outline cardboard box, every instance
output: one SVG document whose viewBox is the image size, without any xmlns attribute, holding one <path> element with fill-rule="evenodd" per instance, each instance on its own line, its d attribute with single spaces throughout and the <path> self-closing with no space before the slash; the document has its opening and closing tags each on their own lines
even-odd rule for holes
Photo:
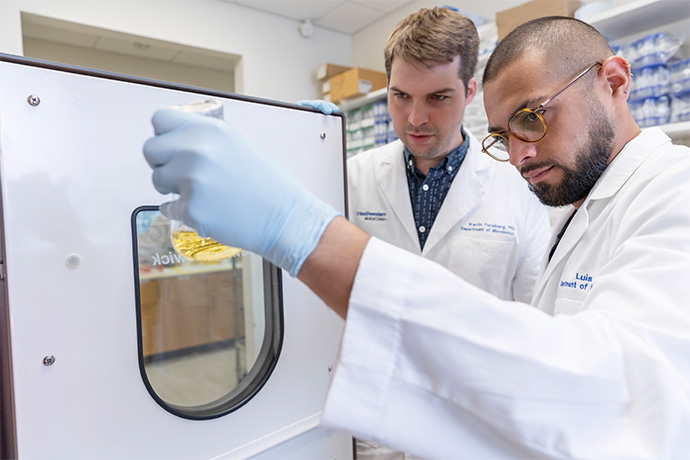
<svg viewBox="0 0 690 460">
<path fill-rule="evenodd" d="M 498 31 L 498 41 L 502 40 L 506 35 L 516 27 L 532 19 L 548 16 L 564 16 L 573 17 L 574 12 L 581 6 L 580 0 L 533 0 L 518 6 L 505 10 L 496 13 L 496 23 Z"/>
<path fill-rule="evenodd" d="M 372 91 L 386 87 L 387 83 L 386 73 L 360 68 L 353 68 L 329 78 L 330 93 L 331 101 L 337 104 L 344 99 L 362 96 Z"/>
<path fill-rule="evenodd" d="M 319 66 L 316 71 L 316 80 L 321 81 L 327 80 L 336 75 L 342 72 L 350 69 L 352 67 L 343 66 L 335 64 L 329 63 L 324 63 Z"/>
</svg>

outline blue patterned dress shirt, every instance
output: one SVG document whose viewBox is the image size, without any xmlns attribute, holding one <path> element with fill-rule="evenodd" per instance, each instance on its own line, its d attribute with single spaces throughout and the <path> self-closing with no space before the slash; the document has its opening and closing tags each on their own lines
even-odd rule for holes
<svg viewBox="0 0 690 460">
<path fill-rule="evenodd" d="M 404 152 L 409 191 L 415 223 L 421 250 L 423 248 L 430 231 L 453 180 L 457 174 L 469 148 L 469 138 L 464 129 L 461 128 L 464 142 L 452 151 L 437 165 L 429 170 L 426 176 L 416 169 L 416 160 L 405 146 Z"/>
</svg>

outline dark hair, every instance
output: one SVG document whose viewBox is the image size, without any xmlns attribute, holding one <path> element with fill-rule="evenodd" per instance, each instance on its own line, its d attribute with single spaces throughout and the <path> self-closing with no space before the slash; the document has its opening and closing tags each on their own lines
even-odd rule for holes
<svg viewBox="0 0 690 460">
<path fill-rule="evenodd" d="M 518 59 L 528 51 L 532 53 L 543 53 L 546 57 L 546 62 L 550 63 L 550 69 L 562 78 L 568 78 L 587 66 L 597 62 L 602 62 L 614 54 L 604 37 L 592 26 L 574 18 L 558 16 L 549 16 L 535 19 L 522 24 L 509 33 L 497 46 L 491 55 L 486 65 L 482 81 L 483 85 L 492 80 L 509 64 Z"/>
<path fill-rule="evenodd" d="M 460 13 L 444 7 L 435 7 L 431 9 L 423 9 L 407 17 L 395 26 L 384 49 L 385 66 L 388 80 L 390 79 L 393 58 L 398 57 L 410 62 L 416 62 L 428 66 L 427 62 L 444 63 L 452 62 L 456 56 L 460 56 L 458 76 L 463 82 L 466 90 L 469 81 L 473 76 L 476 69 L 479 43 L 479 38 L 476 28 L 471 20 Z"/>
</svg>

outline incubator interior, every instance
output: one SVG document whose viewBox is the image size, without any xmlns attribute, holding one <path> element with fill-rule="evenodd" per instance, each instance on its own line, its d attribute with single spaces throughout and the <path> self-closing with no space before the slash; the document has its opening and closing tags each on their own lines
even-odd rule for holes
<svg viewBox="0 0 690 460">
<path fill-rule="evenodd" d="M 277 301 L 272 295 L 270 270 L 259 256 L 240 250 L 233 257 L 207 262 L 185 257 L 175 250 L 170 228 L 171 222 L 154 207 L 143 207 L 134 212 L 133 227 L 135 238 L 138 331 L 140 363 L 143 377 L 151 394 L 164 408 L 183 417 L 200 418 L 219 416 L 237 406 L 260 387 L 277 355 L 277 345 L 272 335 L 267 333 L 275 321 Z"/>
</svg>

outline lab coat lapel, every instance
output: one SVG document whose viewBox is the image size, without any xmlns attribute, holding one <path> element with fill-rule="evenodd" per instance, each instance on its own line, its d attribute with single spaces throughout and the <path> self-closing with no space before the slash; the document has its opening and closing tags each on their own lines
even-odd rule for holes
<svg viewBox="0 0 690 460">
<path fill-rule="evenodd" d="M 626 145 L 607 168 L 577 212 L 560 242 L 550 262 L 545 257 L 536 283 L 532 304 L 538 305 L 549 281 L 552 276 L 557 276 L 564 268 L 560 266 L 565 263 L 573 250 L 582 238 L 592 222 L 594 222 L 609 204 L 611 200 L 641 165 L 655 150 L 672 141 L 658 128 L 651 128 L 644 131 Z M 571 213 L 566 211 L 561 216 L 557 224 L 548 249 L 552 247 L 558 234 Z"/>
<path fill-rule="evenodd" d="M 550 264 L 546 267 L 545 278 L 549 277 L 551 271 L 548 267 L 556 267 L 571 251 L 580 240 L 592 222 L 596 220 L 615 194 L 621 189 L 648 156 L 657 148 L 666 141 L 670 141 L 665 135 L 658 137 L 653 135 L 654 131 L 650 130 L 640 135 L 623 148 L 619 154 L 606 169 L 589 194 L 577 212 L 565 233 L 554 254 Z M 570 213 L 566 212 L 563 217 L 566 221 Z M 554 237 L 551 244 L 555 242 Z"/>
<path fill-rule="evenodd" d="M 565 262 L 574 248 L 582 238 L 589 226 L 589 214 L 586 206 L 583 204 L 573 218 L 561 239 L 550 261 L 548 259 L 548 254 L 557 240 L 557 235 L 559 234 L 574 210 L 572 207 L 561 214 L 560 218 L 555 226 L 551 239 L 547 248 L 547 253 L 542 262 L 540 273 L 538 276 L 534 291 L 532 304 L 537 306 L 543 294 L 549 279 L 557 274 L 557 270 L 562 271 L 561 264 Z"/>
<path fill-rule="evenodd" d="M 415 247 L 419 248 L 419 241 L 415 226 L 411 205 L 404 160 L 403 144 L 398 142 L 399 148 L 391 149 L 381 153 L 378 166 L 375 168 L 377 185 L 381 190 L 393 211 L 394 216 L 398 221 L 398 225 L 402 226 L 413 241 Z"/>
<path fill-rule="evenodd" d="M 432 250 L 442 239 L 450 231 L 474 208 L 478 205 L 486 192 L 484 181 L 486 176 L 481 172 L 490 167 L 492 159 L 481 152 L 478 141 L 469 132 L 470 141 L 469 149 L 459 171 L 454 179 L 434 222 L 430 233 L 424 246 L 423 255 Z"/>
<path fill-rule="evenodd" d="M 586 201 L 592 201 L 606 199 L 611 197 L 621 189 L 634 173 L 653 152 L 664 145 L 671 143 L 671 139 L 657 127 L 644 130 L 624 147 L 604 173 L 593 189 Z"/>
</svg>

